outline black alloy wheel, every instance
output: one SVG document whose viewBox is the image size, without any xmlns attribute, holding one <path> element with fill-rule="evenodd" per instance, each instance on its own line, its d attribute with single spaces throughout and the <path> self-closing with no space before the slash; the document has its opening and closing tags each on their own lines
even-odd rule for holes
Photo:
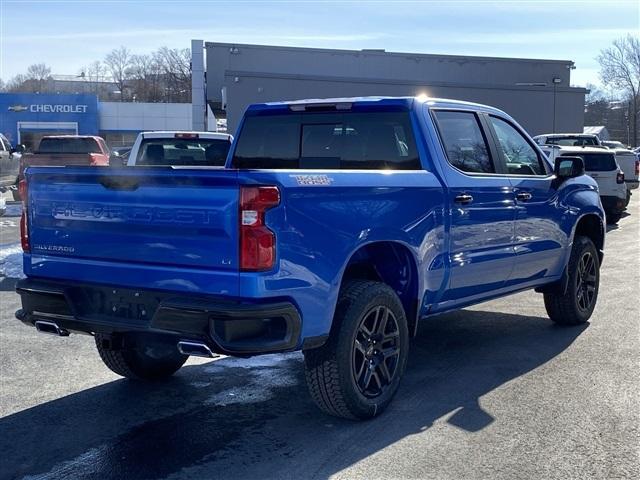
<svg viewBox="0 0 640 480">
<path fill-rule="evenodd" d="M 374 398 L 382 395 L 393 381 L 397 371 L 400 349 L 400 333 L 397 321 L 392 311 L 387 306 L 376 306 L 364 315 L 356 332 L 354 343 L 352 361 L 352 373 L 359 390 L 366 398 Z"/>
<path fill-rule="evenodd" d="M 577 288 L 576 292 L 578 307 L 584 311 L 588 311 L 591 307 L 594 301 L 596 292 L 596 262 L 591 252 L 584 252 L 578 263 L 577 282 Z"/>
</svg>

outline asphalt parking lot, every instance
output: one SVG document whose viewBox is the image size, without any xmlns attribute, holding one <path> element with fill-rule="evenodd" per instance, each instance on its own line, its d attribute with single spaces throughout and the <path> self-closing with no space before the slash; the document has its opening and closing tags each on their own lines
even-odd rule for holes
<svg viewBox="0 0 640 480">
<path fill-rule="evenodd" d="M 12 209 L 2 219 L 0 270 L 8 275 L 0 278 L 0 478 L 248 478 L 432 478 L 443 479 L 640 478 L 640 302 L 640 193 L 634 194 L 626 216 L 608 232 L 599 301 L 589 325 L 574 328 L 556 327 L 547 319 L 540 294 L 523 293 L 424 321 L 412 345 L 408 371 L 392 407 L 379 418 L 358 424 L 321 415 L 306 393 L 300 354 L 276 355 L 246 359 L 191 360 L 169 382 L 141 384 L 121 379 L 103 367 L 90 337 L 75 335 L 65 338 L 42 335 L 13 319 L 19 300 L 14 292 L 18 209 Z"/>
</svg>

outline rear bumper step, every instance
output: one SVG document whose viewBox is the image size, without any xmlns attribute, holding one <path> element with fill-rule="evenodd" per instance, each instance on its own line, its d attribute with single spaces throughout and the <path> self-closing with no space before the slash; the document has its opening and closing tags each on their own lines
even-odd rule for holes
<svg viewBox="0 0 640 480">
<path fill-rule="evenodd" d="M 194 355 L 208 356 L 217 353 L 242 356 L 293 350 L 299 345 L 301 329 L 301 317 L 292 302 L 278 301 L 270 303 L 251 303 L 198 295 L 174 295 L 163 292 L 124 289 L 100 285 L 71 283 L 27 278 L 17 282 L 16 290 L 22 301 L 22 308 L 16 312 L 16 317 L 24 323 L 45 332 L 65 336 L 71 332 L 104 334 L 146 332 L 175 337 L 176 342 L 184 341 L 186 349 L 192 349 Z"/>
</svg>

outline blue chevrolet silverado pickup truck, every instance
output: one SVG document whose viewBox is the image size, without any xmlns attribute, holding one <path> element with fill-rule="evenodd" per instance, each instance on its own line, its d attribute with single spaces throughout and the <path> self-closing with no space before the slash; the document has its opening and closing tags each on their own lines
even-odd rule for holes
<svg viewBox="0 0 640 480">
<path fill-rule="evenodd" d="M 605 219 L 595 181 L 585 175 L 582 158 L 562 156 L 553 167 L 532 140 L 512 118 L 495 108 L 464 102 L 418 98 L 365 98 L 264 103 L 248 107 L 224 169 L 181 167 L 36 167 L 28 169 L 23 189 L 22 243 L 26 278 L 16 285 L 23 304 L 16 317 L 41 331 L 65 336 L 72 332 L 92 334 L 102 360 L 114 372 L 133 379 L 160 379 L 176 372 L 190 355 L 213 356 L 216 352 L 237 357 L 302 349 L 310 394 L 321 409 L 335 416 L 364 419 L 381 413 L 396 393 L 407 362 L 409 342 L 420 319 L 530 288 L 542 293 L 550 320 L 567 326 L 587 322 L 596 304 L 605 233 Z"/>
</svg>

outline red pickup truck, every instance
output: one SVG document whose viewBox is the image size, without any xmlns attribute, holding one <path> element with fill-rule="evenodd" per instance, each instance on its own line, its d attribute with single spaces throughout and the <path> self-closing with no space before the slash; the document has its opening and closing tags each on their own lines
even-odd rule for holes
<svg viewBox="0 0 640 480">
<path fill-rule="evenodd" d="M 23 176 L 24 169 L 29 166 L 57 166 L 78 165 L 105 166 L 109 165 L 110 151 L 102 137 L 93 136 L 61 135 L 59 136 L 46 136 L 41 139 L 38 149 L 34 154 L 27 154 L 22 156 L 20 172 L 20 180 Z"/>
</svg>

